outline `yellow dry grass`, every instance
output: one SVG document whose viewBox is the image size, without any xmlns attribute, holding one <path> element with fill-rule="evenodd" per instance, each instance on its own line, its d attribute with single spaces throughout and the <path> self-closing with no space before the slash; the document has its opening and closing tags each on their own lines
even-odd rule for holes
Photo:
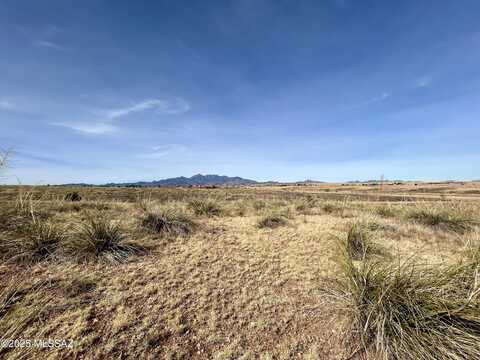
<svg viewBox="0 0 480 360">
<path fill-rule="evenodd" d="M 386 185 L 384 193 L 374 186 L 351 185 L 281 186 L 222 189 L 141 189 L 87 188 L 75 189 L 83 198 L 79 202 L 63 201 L 70 188 L 54 187 L 25 188 L 36 217 L 62 226 L 66 240 L 75 238 L 78 225 L 99 213 L 118 225 L 125 239 L 142 246 L 146 251 L 139 254 L 134 253 L 123 262 L 88 261 L 78 262 L 59 248 L 58 254 L 40 262 L 26 263 L 3 258 L 0 264 L 0 337 L 24 339 L 67 339 L 73 341 L 73 349 L 0 349 L 0 358 L 13 359 L 36 358 L 55 359 L 59 358 L 98 359 L 122 358 L 169 359 L 343 359 L 346 355 L 342 342 L 343 317 L 325 297 L 324 290 L 341 271 L 337 258 L 339 245 L 353 223 L 361 222 L 391 261 L 414 259 L 418 263 L 445 264 L 459 257 L 464 247 L 478 241 L 478 227 L 474 221 L 468 231 L 457 232 L 412 219 L 408 214 L 414 209 L 444 208 L 452 201 L 468 209 L 469 214 L 479 215 L 480 184 L 454 184 Z M 148 198 L 153 205 L 182 208 L 195 224 L 195 230 L 189 233 L 155 233 L 142 226 L 143 209 L 138 200 Z M 0 187 L 0 248 L 19 235 L 15 226 L 31 214 L 21 213 L 16 207 L 19 187 Z M 223 211 L 215 216 L 205 216 L 190 210 L 188 204 L 203 200 L 213 201 Z M 280 227 L 259 227 L 258 223 L 266 213 L 282 214 L 288 221 Z M 378 209 L 386 206 L 394 211 Z"/>
</svg>

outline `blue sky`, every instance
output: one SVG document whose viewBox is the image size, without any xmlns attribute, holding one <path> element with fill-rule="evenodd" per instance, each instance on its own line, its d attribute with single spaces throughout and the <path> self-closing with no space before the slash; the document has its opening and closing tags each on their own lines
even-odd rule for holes
<svg viewBox="0 0 480 360">
<path fill-rule="evenodd" d="M 390 179 L 479 179 L 480 141 L 480 2 L 476 0 L 415 1 L 327 0 L 146 1 L 98 0 L 66 1 L 0 0 L 0 147 L 16 150 L 5 182 L 30 184 L 151 180 L 200 173 L 216 173 L 262 180 L 292 181 L 306 179 L 337 181 L 379 178 L 381 174 Z"/>
</svg>

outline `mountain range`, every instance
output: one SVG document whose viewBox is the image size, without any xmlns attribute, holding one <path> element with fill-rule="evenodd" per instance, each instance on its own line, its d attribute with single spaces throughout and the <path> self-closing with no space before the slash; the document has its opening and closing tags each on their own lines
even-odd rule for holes
<svg viewBox="0 0 480 360">
<path fill-rule="evenodd" d="M 217 175 L 206 175 L 198 174 L 188 178 L 183 176 L 159 180 L 134 182 L 128 183 L 109 183 L 103 186 L 137 187 L 178 187 L 201 186 L 229 186 L 250 185 L 257 184 L 257 181 L 246 179 L 239 177 L 233 177 Z"/>
</svg>

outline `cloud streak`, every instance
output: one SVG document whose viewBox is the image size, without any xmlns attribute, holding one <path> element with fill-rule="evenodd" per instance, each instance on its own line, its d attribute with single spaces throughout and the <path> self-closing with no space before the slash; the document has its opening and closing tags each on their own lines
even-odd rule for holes
<svg viewBox="0 0 480 360">
<path fill-rule="evenodd" d="M 118 128 L 114 125 L 102 122 L 78 122 L 74 123 L 54 123 L 51 125 L 64 127 L 87 135 L 108 135 L 117 132 Z"/>
<path fill-rule="evenodd" d="M 44 40 L 38 40 L 33 42 L 33 45 L 37 47 L 41 47 L 46 48 L 58 50 L 66 50 L 66 48 L 53 42 Z"/>
<path fill-rule="evenodd" d="M 110 119 L 115 119 L 148 110 L 152 110 L 156 112 L 156 113 L 173 115 L 182 113 L 186 112 L 190 110 L 190 104 L 182 98 L 176 98 L 172 100 L 162 99 L 148 99 L 128 107 L 116 109 L 112 109 L 105 112 L 106 117 Z"/>
<path fill-rule="evenodd" d="M 174 115 L 183 113 L 189 111 L 190 107 L 189 103 L 181 98 L 176 98 L 172 100 L 162 99 L 148 99 L 127 107 L 107 110 L 97 111 L 97 115 L 100 115 L 98 120 L 86 122 L 77 122 L 67 123 L 63 122 L 57 123 L 52 123 L 52 125 L 64 127 L 86 135 L 109 135 L 118 131 L 118 127 L 112 124 L 113 121 L 137 113 L 150 110 L 160 114 L 165 114 Z M 161 156 L 162 152 L 160 148 L 158 148 L 155 156 Z"/>
<path fill-rule="evenodd" d="M 383 92 L 381 95 L 374 97 L 362 103 L 362 105 L 367 105 L 375 103 L 384 101 L 390 97 L 390 94 L 386 92 Z"/>
<path fill-rule="evenodd" d="M 152 147 L 152 152 L 145 154 L 144 154 L 140 157 L 147 158 L 160 158 L 164 157 L 168 155 L 182 153 L 188 150 L 189 149 L 185 146 L 180 144 L 168 144 L 164 145 L 156 146 Z"/>
<path fill-rule="evenodd" d="M 0 109 L 5 110 L 12 110 L 14 107 L 12 103 L 9 100 L 5 99 L 0 99 Z"/>
</svg>

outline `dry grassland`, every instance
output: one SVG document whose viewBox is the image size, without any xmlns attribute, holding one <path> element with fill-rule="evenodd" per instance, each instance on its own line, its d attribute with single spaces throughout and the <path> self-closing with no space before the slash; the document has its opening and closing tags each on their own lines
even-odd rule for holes
<svg viewBox="0 0 480 360">
<path fill-rule="evenodd" d="M 28 187 L 0 187 L 0 337 L 14 339 L 72 339 L 72 349 L 0 349 L 0 358 L 11 359 L 159 359 L 459 359 L 480 358 L 480 314 L 478 262 L 480 183 L 461 184 L 386 185 L 382 192 L 378 186 L 347 185 L 281 186 L 223 189 L 147 189 Z M 80 200 L 71 195 L 78 191 Z"/>
</svg>

